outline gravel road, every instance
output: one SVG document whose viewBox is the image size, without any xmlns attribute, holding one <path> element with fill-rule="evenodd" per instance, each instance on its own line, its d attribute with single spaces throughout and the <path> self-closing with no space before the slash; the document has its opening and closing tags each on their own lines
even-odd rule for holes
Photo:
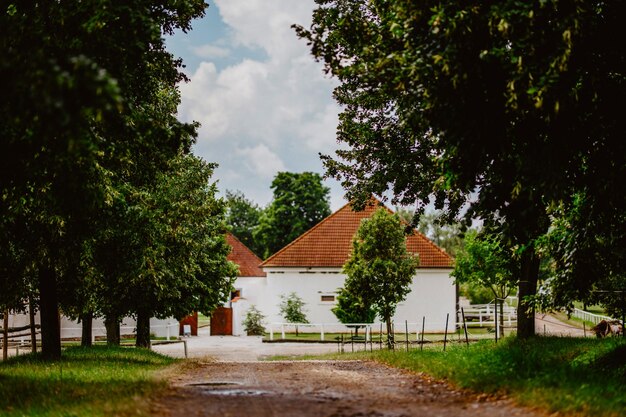
<svg viewBox="0 0 626 417">
<path fill-rule="evenodd" d="M 152 415 L 166 417 L 226 416 L 260 417 L 295 416 L 310 417 L 344 417 L 473 416 L 495 417 L 540 416 L 545 415 L 529 409 L 517 407 L 508 400 L 489 398 L 457 390 L 427 377 L 369 362 L 357 361 L 279 361 L 275 362 L 206 362 L 172 378 L 170 392 L 153 406 Z"/>
</svg>

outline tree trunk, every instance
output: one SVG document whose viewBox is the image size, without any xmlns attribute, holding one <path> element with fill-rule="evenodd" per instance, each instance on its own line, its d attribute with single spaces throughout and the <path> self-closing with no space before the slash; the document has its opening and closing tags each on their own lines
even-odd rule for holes
<svg viewBox="0 0 626 417">
<path fill-rule="evenodd" d="M 29 295 L 29 312 L 31 340 L 31 347 L 32 353 L 36 353 L 37 351 L 36 327 L 35 318 L 34 304 L 33 302 L 32 295 Z"/>
<path fill-rule="evenodd" d="M 120 346 L 120 330 L 119 319 L 117 315 L 106 315 L 105 318 L 105 324 L 106 332 L 107 344 L 113 346 Z"/>
<path fill-rule="evenodd" d="M 8 309 L 3 312 L 3 361 L 6 361 L 8 358 L 8 316 L 9 312 Z"/>
<path fill-rule="evenodd" d="M 146 348 L 150 348 L 150 314 L 148 314 L 144 311 L 138 311 L 137 316 L 137 326 L 136 343 L 136 347 Z"/>
<path fill-rule="evenodd" d="M 40 268 L 39 273 L 40 314 L 41 322 L 42 357 L 47 360 L 59 360 L 61 357 L 61 346 L 60 325 L 58 304 L 56 276 L 55 271 L 50 267 L 45 266 Z"/>
<path fill-rule="evenodd" d="M 394 337 L 392 325 L 391 321 L 391 317 L 386 317 L 385 320 L 387 332 L 387 346 L 389 350 L 390 350 L 394 348 Z"/>
<path fill-rule="evenodd" d="M 92 326 L 93 320 L 93 312 L 89 312 L 81 314 L 80 318 L 82 327 L 81 340 L 81 346 L 86 347 L 92 347 L 92 342 L 93 330 Z"/>
<path fill-rule="evenodd" d="M 535 315 L 534 309 L 525 298 L 536 294 L 539 269 L 539 259 L 536 254 L 534 248 L 530 247 L 523 252 L 521 260 L 521 278 L 519 284 L 518 299 L 517 322 L 517 337 L 523 339 L 527 339 L 535 335 Z"/>
<path fill-rule="evenodd" d="M 504 299 L 501 299 L 500 302 L 500 318 L 499 322 L 500 332 L 500 337 L 503 338 L 504 336 L 504 316 L 503 309 Z"/>
</svg>

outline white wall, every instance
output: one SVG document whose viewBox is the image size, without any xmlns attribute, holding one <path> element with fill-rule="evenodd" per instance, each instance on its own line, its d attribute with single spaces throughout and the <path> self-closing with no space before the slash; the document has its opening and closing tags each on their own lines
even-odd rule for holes
<svg viewBox="0 0 626 417">
<path fill-rule="evenodd" d="M 335 302 L 321 302 L 321 295 L 336 295 L 336 291 L 344 285 L 345 277 L 338 268 L 266 268 L 267 278 L 238 278 L 234 286 L 240 290 L 245 303 L 233 303 L 234 334 L 243 334 L 241 323 L 249 306 L 254 305 L 266 316 L 265 324 L 284 322 L 279 310 L 280 296 L 295 292 L 303 299 L 308 320 L 312 323 L 340 324 L 331 310 Z M 394 321 L 398 330 L 403 329 L 405 320 L 411 323 L 410 332 L 421 329 L 422 317 L 425 317 L 425 330 L 432 332 L 444 331 L 447 313 L 449 316 L 448 330 L 454 330 L 456 323 L 456 288 L 450 275 L 451 269 L 419 269 L 411 286 L 411 291 L 404 302 L 398 305 Z M 328 326 L 326 331 L 333 331 Z"/>
</svg>

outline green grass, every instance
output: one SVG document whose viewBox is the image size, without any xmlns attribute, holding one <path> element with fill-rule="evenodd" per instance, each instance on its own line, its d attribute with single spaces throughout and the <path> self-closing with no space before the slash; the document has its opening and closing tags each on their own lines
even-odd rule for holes
<svg viewBox="0 0 626 417">
<path fill-rule="evenodd" d="M 449 346 L 445 353 L 441 348 L 415 349 L 407 353 L 399 349 L 394 352 L 385 350 L 371 353 L 358 353 L 325 355 L 324 358 L 350 359 L 371 359 L 397 367 L 425 373 L 439 379 L 447 380 L 460 387 L 490 394 L 507 394 L 522 405 L 542 408 L 551 413 L 557 412 L 572 415 L 614 417 L 626 415 L 626 341 L 620 338 L 597 339 L 538 337 L 528 341 L 507 338 L 496 345 L 490 341 L 483 341 L 467 346 L 457 344 Z"/>
<path fill-rule="evenodd" d="M 309 341 L 321 341 L 320 333 L 306 333 L 300 332 L 297 337 L 296 334 L 291 332 L 285 332 L 285 340 L 306 342 Z M 490 331 L 488 327 L 468 327 L 469 338 L 494 338 L 493 330 Z M 346 343 L 350 341 L 351 334 L 347 332 L 342 333 L 325 333 L 324 340 L 335 342 L 340 339 L 342 335 Z M 426 333 L 423 340 L 433 342 L 444 341 L 444 333 Z M 460 338 L 464 340 L 464 332 L 462 328 L 448 333 L 448 340 L 457 340 Z M 397 343 L 404 343 L 406 339 L 405 333 L 396 332 L 395 336 Z M 374 344 L 379 343 L 380 337 L 379 333 L 373 333 L 373 340 Z M 273 336 L 275 341 L 281 340 L 281 332 L 274 332 Z M 409 342 L 416 342 L 416 335 L 414 332 L 409 334 Z M 361 329 L 358 336 L 362 342 L 365 332 Z M 269 332 L 264 335 L 264 340 L 270 340 Z M 387 339 L 385 333 L 382 336 L 383 344 Z M 421 340 L 421 334 L 418 339 Z"/>
<path fill-rule="evenodd" d="M 599 305 L 591 305 L 584 306 L 583 303 L 579 302 L 574 302 L 574 307 L 595 314 L 602 315 L 606 315 L 606 312 L 603 306 Z"/>
<path fill-rule="evenodd" d="M 210 326 L 210 317 L 208 316 L 203 315 L 202 313 L 198 313 L 198 328 Z"/>
<path fill-rule="evenodd" d="M 63 351 L 62 361 L 44 362 L 37 356 L 27 355 L 14 358 L 0 364 L 0 416 L 68 416 L 136 416 L 149 415 L 147 398 L 165 387 L 165 383 L 154 376 L 155 372 L 172 364 L 176 361 L 145 349 L 98 347 L 89 348 L 71 347 Z"/>
</svg>

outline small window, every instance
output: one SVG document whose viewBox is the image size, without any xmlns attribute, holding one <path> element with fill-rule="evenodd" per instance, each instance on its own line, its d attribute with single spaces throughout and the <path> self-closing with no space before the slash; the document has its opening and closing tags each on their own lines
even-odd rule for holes
<svg viewBox="0 0 626 417">
<path fill-rule="evenodd" d="M 334 302 L 335 300 L 335 296 L 333 295 L 321 295 L 321 301 L 324 302 Z"/>
</svg>

